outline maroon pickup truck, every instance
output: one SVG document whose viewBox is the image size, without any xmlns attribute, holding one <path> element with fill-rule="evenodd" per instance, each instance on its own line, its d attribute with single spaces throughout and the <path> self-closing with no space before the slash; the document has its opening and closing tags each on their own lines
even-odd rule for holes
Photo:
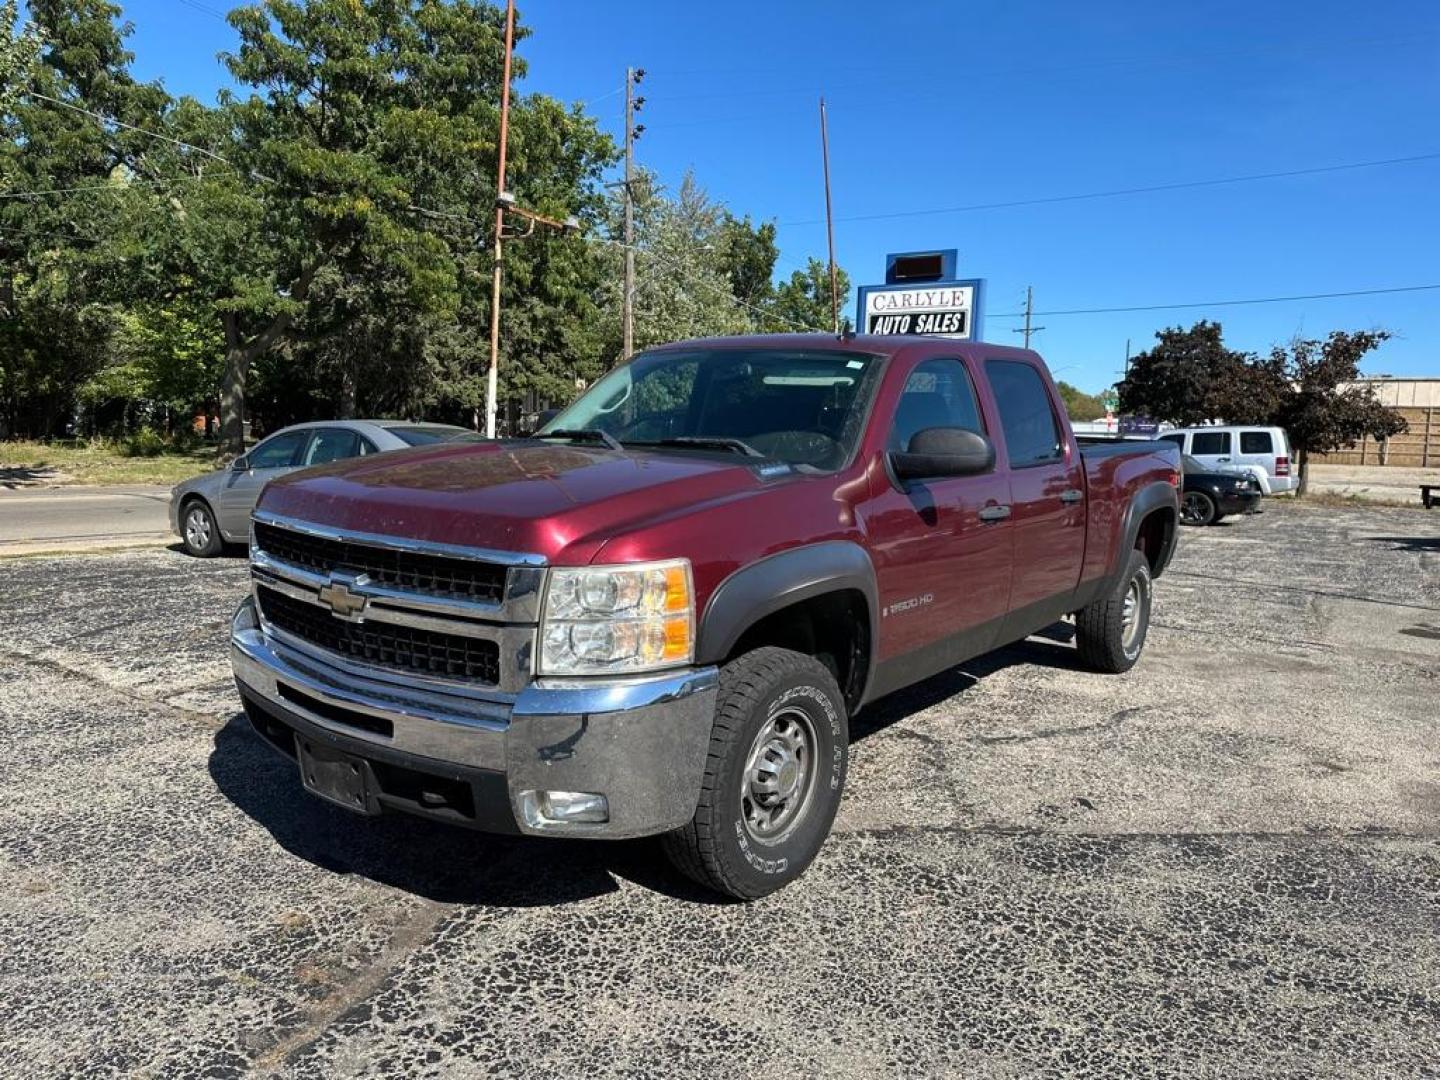
<svg viewBox="0 0 1440 1080">
<path fill-rule="evenodd" d="M 269 484 L 252 518 L 252 593 L 233 618 L 232 657 L 241 698 L 256 731 L 295 762 L 309 791 L 364 815 L 399 810 L 494 831 L 607 838 L 660 834 L 676 866 L 706 886 L 740 898 L 760 897 L 801 875 L 828 835 L 846 781 L 849 716 L 886 694 L 1073 615 L 1079 661 L 1105 673 L 1128 670 L 1144 647 L 1153 581 L 1167 566 L 1176 540 L 1180 455 L 1167 441 L 1078 445 L 1042 360 L 1027 350 L 933 339 L 802 335 L 692 341 L 651 350 L 612 371 L 532 438 L 401 451 L 312 469 Z"/>
</svg>

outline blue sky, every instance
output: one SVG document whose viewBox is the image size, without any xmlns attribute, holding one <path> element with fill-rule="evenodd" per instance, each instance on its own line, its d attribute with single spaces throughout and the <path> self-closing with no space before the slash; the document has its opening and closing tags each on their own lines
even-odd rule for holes
<svg viewBox="0 0 1440 1080">
<path fill-rule="evenodd" d="M 986 338 L 1015 344 L 1025 287 L 1033 285 L 1037 312 L 1185 303 L 1440 284 L 1440 159 L 1195 188 L 1017 207 L 867 220 L 851 219 L 1440 154 L 1440 6 L 1408 0 L 1161 3 L 795 2 L 782 3 L 532 0 L 520 12 L 534 34 L 521 47 L 531 69 L 522 89 L 586 102 L 609 130 L 619 132 L 625 65 L 647 69 L 640 161 L 677 185 L 687 168 L 736 213 L 779 221 L 782 274 L 825 250 L 816 98 L 828 98 L 838 257 L 858 284 L 881 281 L 885 252 L 955 246 L 963 275 L 987 278 Z M 1261 350 L 1295 336 L 1383 325 L 1398 334 L 1366 367 L 1373 373 L 1440 375 L 1440 290 L 1324 300 L 1104 314 L 1041 315 L 1035 342 L 1059 377 L 1095 391 L 1117 378 L 1127 343 L 1142 351 L 1161 327 L 1217 318 L 1232 347 Z M 209 99 L 226 77 L 213 56 L 233 43 L 221 0 L 130 0 L 137 74 Z"/>
</svg>

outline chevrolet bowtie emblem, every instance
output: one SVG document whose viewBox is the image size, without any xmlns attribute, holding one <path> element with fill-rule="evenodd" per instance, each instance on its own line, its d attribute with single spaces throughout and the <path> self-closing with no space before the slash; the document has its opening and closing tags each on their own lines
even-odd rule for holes
<svg viewBox="0 0 1440 1080">
<path fill-rule="evenodd" d="M 352 592 L 345 582 L 332 581 L 318 590 L 318 600 L 329 606 L 334 614 L 342 618 L 357 621 L 357 617 L 365 610 L 368 600 L 366 596 Z"/>
</svg>

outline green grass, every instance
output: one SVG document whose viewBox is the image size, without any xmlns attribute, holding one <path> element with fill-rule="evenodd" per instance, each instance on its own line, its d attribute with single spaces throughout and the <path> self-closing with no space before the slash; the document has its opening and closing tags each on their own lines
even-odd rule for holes
<svg viewBox="0 0 1440 1080">
<path fill-rule="evenodd" d="M 52 484 L 119 485 L 160 484 L 170 485 L 214 467 L 214 450 L 208 447 L 181 448 L 117 440 L 0 441 L 0 486 L 10 487 Z M 136 454 L 142 448 L 149 457 Z"/>
</svg>

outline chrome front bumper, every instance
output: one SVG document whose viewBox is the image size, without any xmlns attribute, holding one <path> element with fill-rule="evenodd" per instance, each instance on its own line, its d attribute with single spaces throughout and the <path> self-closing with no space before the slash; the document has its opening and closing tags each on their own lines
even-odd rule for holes
<svg viewBox="0 0 1440 1080">
<path fill-rule="evenodd" d="M 638 679 L 535 679 L 512 695 L 374 672 L 284 645 L 262 631 L 252 597 L 245 599 L 232 620 L 231 651 L 234 674 L 252 720 L 277 747 L 287 731 L 314 737 L 348 753 L 402 766 L 420 776 L 485 778 L 493 788 L 503 783 L 506 804 L 499 818 L 481 813 L 467 823 L 486 829 L 620 838 L 665 832 L 689 822 L 696 806 L 709 743 L 718 678 L 715 667 L 689 668 Z M 537 811 L 539 793 L 554 791 L 604 794 L 610 815 L 606 822 L 553 821 Z"/>
</svg>

